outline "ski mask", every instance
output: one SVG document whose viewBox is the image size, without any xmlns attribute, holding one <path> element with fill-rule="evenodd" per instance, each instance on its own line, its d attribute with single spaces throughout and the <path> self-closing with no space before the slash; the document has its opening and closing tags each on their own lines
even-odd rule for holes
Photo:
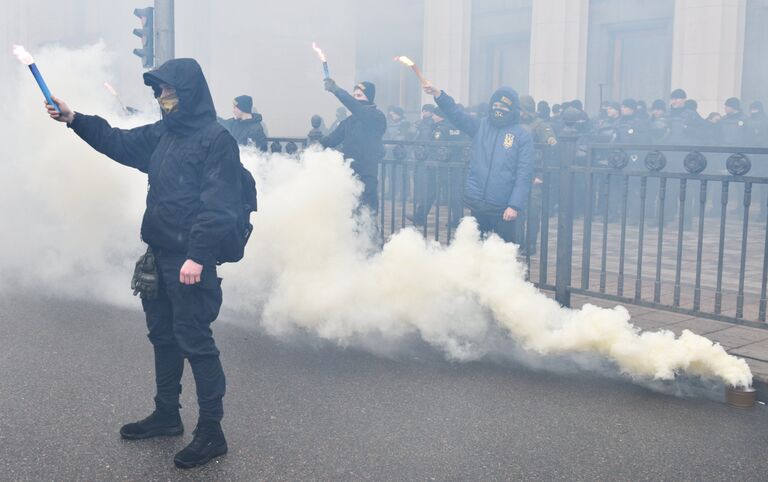
<svg viewBox="0 0 768 482">
<path fill-rule="evenodd" d="M 502 87 L 495 92 L 490 100 L 489 122 L 495 127 L 499 128 L 508 126 L 518 122 L 520 106 L 518 95 L 514 89 L 507 87 Z"/>
</svg>

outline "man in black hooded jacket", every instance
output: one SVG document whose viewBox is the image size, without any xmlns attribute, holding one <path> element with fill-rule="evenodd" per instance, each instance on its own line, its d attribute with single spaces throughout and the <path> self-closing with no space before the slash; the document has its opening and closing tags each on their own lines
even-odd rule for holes
<svg viewBox="0 0 768 482">
<path fill-rule="evenodd" d="M 375 93 L 375 85 L 369 82 L 362 82 L 356 85 L 352 95 L 342 89 L 331 79 L 325 79 L 325 89 L 334 94 L 349 111 L 351 115 L 343 120 L 331 133 L 319 141 L 324 148 L 340 146 L 345 159 L 352 159 L 351 167 L 363 184 L 364 188 L 361 201 L 375 214 L 378 210 L 378 165 L 384 154 L 382 139 L 387 127 L 386 116 L 374 105 Z"/>
<path fill-rule="evenodd" d="M 180 382 L 186 357 L 194 375 L 199 406 L 199 419 L 193 441 L 174 457 L 176 467 L 187 468 L 204 464 L 228 450 L 221 426 L 225 379 L 210 325 L 217 317 L 222 300 L 221 281 L 216 272 L 217 250 L 223 238 L 235 228 L 241 187 L 239 150 L 236 141 L 218 122 L 208 86 L 198 63 L 192 59 L 175 59 L 144 75 L 144 82 L 153 89 L 162 110 L 162 121 L 128 130 L 113 128 L 103 118 L 74 112 L 65 102 L 55 99 L 62 113 L 47 105 L 50 117 L 62 122 L 95 149 L 120 163 L 148 174 L 149 186 L 141 231 L 142 238 L 153 250 L 159 283 L 157 295 L 141 294 L 155 360 L 156 382 L 155 411 L 145 419 L 123 426 L 120 431 L 122 438 L 137 439 L 182 434 L 184 429 L 179 413 Z"/>
</svg>

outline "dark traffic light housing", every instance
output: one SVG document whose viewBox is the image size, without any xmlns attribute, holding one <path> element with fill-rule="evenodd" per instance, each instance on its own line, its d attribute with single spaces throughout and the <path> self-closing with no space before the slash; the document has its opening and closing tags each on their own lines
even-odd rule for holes
<svg viewBox="0 0 768 482">
<path fill-rule="evenodd" d="M 142 39 L 142 48 L 133 50 L 134 54 L 140 57 L 144 68 L 152 68 L 154 65 L 154 7 L 147 7 L 145 8 L 138 8 L 134 10 L 134 15 L 140 19 L 142 23 L 142 28 L 133 29 L 133 34 Z"/>
</svg>

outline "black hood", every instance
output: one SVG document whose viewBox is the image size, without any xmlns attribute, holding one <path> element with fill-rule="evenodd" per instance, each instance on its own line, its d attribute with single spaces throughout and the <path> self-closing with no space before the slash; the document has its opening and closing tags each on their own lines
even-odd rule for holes
<svg viewBox="0 0 768 482">
<path fill-rule="evenodd" d="M 250 123 L 259 123 L 263 120 L 263 116 L 261 114 L 257 113 L 251 113 L 252 117 L 251 119 L 243 119 L 242 123 L 243 122 Z"/>
<path fill-rule="evenodd" d="M 179 98 L 179 109 L 169 114 L 163 114 L 163 122 L 170 131 L 179 134 L 188 135 L 193 133 L 212 122 L 216 122 L 216 114 L 209 88 L 200 66 L 194 59 L 173 59 L 164 63 L 157 69 L 144 74 L 144 82 L 153 89 L 155 96 L 159 97 L 161 91 L 160 84 L 166 84 L 174 87 Z"/>
</svg>

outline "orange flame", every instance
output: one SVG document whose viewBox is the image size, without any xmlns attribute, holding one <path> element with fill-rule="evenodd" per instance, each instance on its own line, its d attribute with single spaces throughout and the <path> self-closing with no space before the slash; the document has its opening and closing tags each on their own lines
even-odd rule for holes
<svg viewBox="0 0 768 482">
<path fill-rule="evenodd" d="M 398 61 L 408 67 L 414 67 L 416 63 L 412 61 L 409 57 L 405 56 L 398 56 L 400 57 L 395 57 L 394 61 Z"/>
<path fill-rule="evenodd" d="M 323 52 L 317 45 L 314 41 L 312 45 L 313 50 L 316 52 L 319 58 L 322 62 L 326 62 L 326 58 Z"/>
<path fill-rule="evenodd" d="M 423 74 L 413 60 L 406 56 L 399 56 L 394 58 L 394 60 L 399 62 L 406 66 L 411 68 L 414 72 L 423 86 L 432 85 L 428 80 L 424 78 Z"/>
</svg>

